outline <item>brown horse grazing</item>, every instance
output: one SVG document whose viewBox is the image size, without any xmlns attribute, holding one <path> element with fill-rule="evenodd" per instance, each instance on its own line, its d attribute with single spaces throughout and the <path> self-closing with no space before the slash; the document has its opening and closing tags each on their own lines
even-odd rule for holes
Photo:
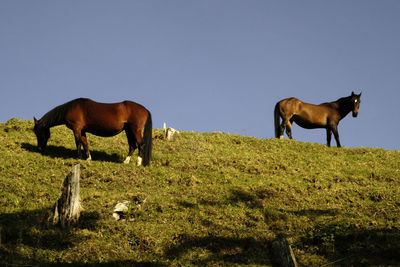
<svg viewBox="0 0 400 267">
<path fill-rule="evenodd" d="M 323 103 L 319 105 L 315 105 L 303 102 L 298 99 L 293 97 L 282 100 L 277 103 L 274 111 L 275 133 L 275 137 L 283 139 L 283 132 L 286 127 L 286 132 L 289 138 L 292 139 L 291 129 L 293 122 L 306 129 L 325 128 L 327 133 L 327 145 L 330 146 L 332 132 L 333 133 L 338 147 L 341 147 L 337 126 L 340 120 L 344 118 L 351 110 L 353 117 L 357 117 L 360 103 L 361 92 L 358 96 L 352 92 L 351 96 L 341 98 L 333 102 Z M 280 116 L 282 119 L 282 123 L 280 123 Z"/>
<path fill-rule="evenodd" d="M 73 131 L 78 152 L 78 156 L 81 157 L 81 145 L 83 145 L 87 159 L 91 161 L 91 157 L 86 137 L 86 133 L 90 133 L 99 136 L 108 137 L 116 135 L 125 130 L 127 136 L 129 147 L 129 154 L 123 163 L 129 163 L 131 157 L 137 146 L 139 150 L 138 157 L 138 165 L 146 166 L 150 164 L 150 160 L 152 147 L 152 121 L 151 114 L 146 108 L 139 104 L 129 101 L 111 104 L 99 103 L 86 98 L 79 98 L 56 107 L 45 114 L 40 120 L 34 119 L 34 129 L 37 139 L 39 151 L 44 152 L 47 142 L 50 137 L 50 128 L 59 125 L 65 125 Z M 142 137 L 142 129 L 144 130 Z"/>
</svg>

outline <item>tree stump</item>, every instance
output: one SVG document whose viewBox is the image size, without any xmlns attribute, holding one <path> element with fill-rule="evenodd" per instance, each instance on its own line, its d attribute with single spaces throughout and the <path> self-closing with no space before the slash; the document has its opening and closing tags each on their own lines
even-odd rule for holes
<svg viewBox="0 0 400 267">
<path fill-rule="evenodd" d="M 56 202 L 54 211 L 53 222 L 55 224 L 60 224 L 62 228 L 69 227 L 75 223 L 79 220 L 81 208 L 80 199 L 80 186 L 79 182 L 80 172 L 80 164 L 78 164 L 73 167 L 71 171 L 66 177 L 63 184 L 62 193 L 61 197 Z"/>
<path fill-rule="evenodd" d="M 289 267 L 296 267 L 298 266 L 292 250 L 286 238 L 283 234 L 281 234 L 277 236 L 277 238 L 271 243 L 272 260 L 275 264 L 276 266 Z"/>
</svg>

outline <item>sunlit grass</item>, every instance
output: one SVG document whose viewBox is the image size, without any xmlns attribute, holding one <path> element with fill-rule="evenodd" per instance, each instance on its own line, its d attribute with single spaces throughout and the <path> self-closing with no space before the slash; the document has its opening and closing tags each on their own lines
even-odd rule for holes
<svg viewBox="0 0 400 267">
<path fill-rule="evenodd" d="M 8 264 L 21 264 L 40 265 L 66 263 L 83 264 L 131 265 L 138 263 L 157 265 L 270 265 L 269 244 L 281 232 L 288 236 L 300 265 L 311 266 L 333 263 L 342 264 L 388 265 L 399 264 L 400 238 L 400 152 L 363 148 L 329 148 L 324 145 L 277 139 L 266 140 L 220 133 L 208 133 L 182 132 L 177 140 L 170 142 L 166 141 L 161 130 L 153 130 L 154 143 L 152 165 L 146 168 L 122 164 L 128 150 L 127 141 L 124 133 L 110 139 L 88 135 L 93 161 L 77 160 L 72 132 L 63 126 L 52 128 L 48 152 L 44 155 L 37 153 L 32 121 L 13 119 L 0 125 L 0 262 Z M 47 219 L 51 214 L 52 206 L 60 195 L 61 184 L 75 163 L 81 163 L 81 196 L 84 209 L 79 225 L 66 231 L 50 224 Z M 116 202 L 128 199 L 132 204 L 125 220 L 115 222 L 111 215 Z"/>
</svg>

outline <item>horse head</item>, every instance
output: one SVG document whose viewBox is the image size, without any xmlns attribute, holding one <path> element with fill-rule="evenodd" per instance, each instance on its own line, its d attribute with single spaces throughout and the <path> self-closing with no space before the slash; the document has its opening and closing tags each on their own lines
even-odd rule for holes
<svg viewBox="0 0 400 267">
<path fill-rule="evenodd" d="M 43 154 L 46 148 L 48 139 L 50 138 L 50 129 L 41 125 L 39 121 L 34 117 L 34 132 L 37 138 L 38 147 L 39 151 Z"/>
<path fill-rule="evenodd" d="M 362 93 L 361 91 L 359 95 L 355 94 L 354 93 L 353 91 L 350 99 L 352 100 L 350 100 L 352 104 L 353 108 L 352 106 L 352 115 L 353 117 L 357 117 L 359 108 L 361 102 L 360 99 Z"/>
</svg>

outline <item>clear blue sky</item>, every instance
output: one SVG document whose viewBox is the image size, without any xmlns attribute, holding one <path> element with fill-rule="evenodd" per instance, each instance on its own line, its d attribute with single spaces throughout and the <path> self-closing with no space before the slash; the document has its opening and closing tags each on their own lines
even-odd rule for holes
<svg viewBox="0 0 400 267">
<path fill-rule="evenodd" d="M 154 128 L 162 128 L 162 122 L 179 130 L 205 132 L 217 131 L 266 138 L 273 138 L 273 109 L 276 102 L 286 97 L 295 96 L 306 102 L 318 104 L 362 91 L 362 101 L 358 118 L 348 116 L 340 122 L 339 131 L 342 145 L 349 147 L 377 147 L 399 150 L 400 84 L 400 0 L 275 1 L 265 0 L 215 0 L 101 1 L 1 0 L 0 5 L 0 121 L 4 122 L 13 117 L 25 119 L 39 118 L 52 108 L 77 97 L 88 97 L 101 102 L 115 102 L 128 99 L 141 103 L 152 112 Z M 293 133 L 294 139 L 326 144 L 325 130 L 306 130 L 294 125 Z"/>
</svg>

